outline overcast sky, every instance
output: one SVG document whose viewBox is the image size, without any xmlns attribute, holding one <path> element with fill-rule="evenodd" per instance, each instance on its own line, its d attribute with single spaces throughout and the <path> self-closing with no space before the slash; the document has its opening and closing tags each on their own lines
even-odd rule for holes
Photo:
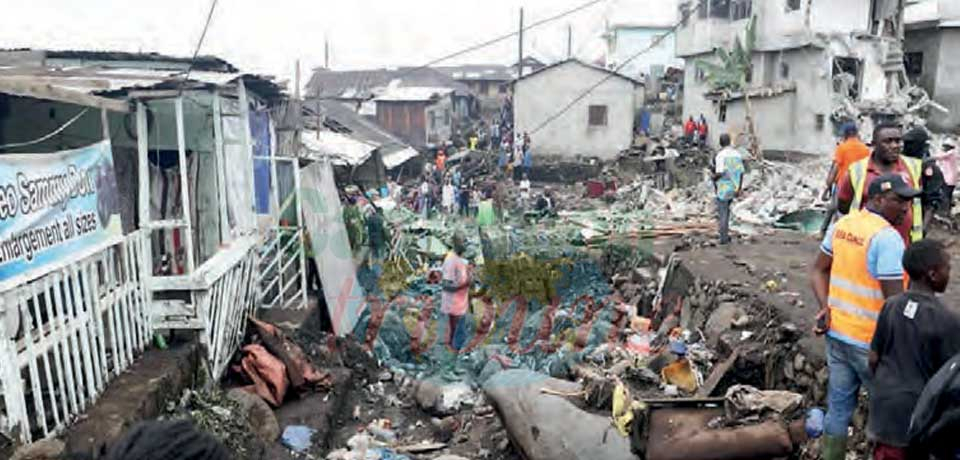
<svg viewBox="0 0 960 460">
<path fill-rule="evenodd" d="M 587 3 L 581 0 L 220 0 L 201 53 L 219 55 L 245 70 L 292 78 L 295 61 L 300 58 L 306 79 L 310 68 L 323 64 L 323 41 L 328 37 L 331 45 L 331 68 L 344 69 L 405 65 L 420 65 L 446 54 L 517 29 L 519 9 L 523 6 L 529 23 Z M 211 1 L 205 0 L 9 0 L 0 15 L 0 48 L 28 48 L 151 51 L 177 55 L 191 55 L 199 37 Z M 637 3 L 671 4 L 676 0 L 609 0 L 528 33 L 526 52 L 551 60 L 565 56 L 567 25 L 573 26 L 575 55 L 592 60 L 603 56 L 602 35 L 605 17 L 623 7 L 638 7 Z M 517 55 L 517 41 L 513 40 L 459 58 L 452 63 L 511 63 Z"/>
</svg>

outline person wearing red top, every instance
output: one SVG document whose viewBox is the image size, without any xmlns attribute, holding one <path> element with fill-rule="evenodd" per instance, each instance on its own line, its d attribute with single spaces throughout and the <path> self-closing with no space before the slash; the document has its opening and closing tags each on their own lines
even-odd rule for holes
<svg viewBox="0 0 960 460">
<path fill-rule="evenodd" d="M 873 143 L 874 148 L 868 160 L 865 181 L 862 192 L 865 196 L 870 184 L 875 178 L 888 174 L 898 174 L 909 184 L 915 183 L 905 161 L 901 156 L 903 149 L 903 141 L 902 130 L 898 125 L 886 124 L 879 124 L 874 132 Z M 851 176 L 847 174 L 840 182 L 837 196 L 840 213 L 847 214 L 851 211 L 851 206 L 854 200 L 854 187 Z M 911 241 L 911 229 L 913 225 L 913 216 L 914 210 L 912 206 L 905 216 L 895 227 L 908 246 Z M 864 195 L 859 202 L 865 204 L 868 200 Z"/>
<path fill-rule="evenodd" d="M 687 142 L 693 144 L 694 136 L 697 130 L 697 124 L 691 115 L 688 120 L 684 126 L 684 134 Z"/>
</svg>

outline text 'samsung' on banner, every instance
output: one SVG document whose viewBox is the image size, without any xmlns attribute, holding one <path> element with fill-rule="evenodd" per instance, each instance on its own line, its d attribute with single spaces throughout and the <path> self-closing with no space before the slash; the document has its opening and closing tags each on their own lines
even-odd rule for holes
<svg viewBox="0 0 960 460">
<path fill-rule="evenodd" d="M 91 255 L 123 239 L 119 209 L 119 202 L 110 143 L 105 141 L 79 149 L 45 154 L 0 154 L 0 292 L 22 282 Z"/>
</svg>

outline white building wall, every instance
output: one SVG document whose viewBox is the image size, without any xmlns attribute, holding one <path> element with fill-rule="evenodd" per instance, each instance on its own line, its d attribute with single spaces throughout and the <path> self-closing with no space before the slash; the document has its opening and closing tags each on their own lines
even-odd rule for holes
<svg viewBox="0 0 960 460">
<path fill-rule="evenodd" d="M 635 113 L 635 100 L 638 94 L 633 83 L 623 78 L 615 77 L 609 79 L 569 109 L 538 132 L 533 131 L 590 87 L 610 74 L 576 62 L 570 61 L 521 80 L 515 84 L 515 122 L 518 132 L 531 132 L 532 147 L 534 156 L 595 156 L 606 160 L 613 159 L 632 144 L 632 136 Z M 607 106 L 607 126 L 589 126 L 589 109 L 591 105 Z"/>
<path fill-rule="evenodd" d="M 658 66 L 664 69 L 668 67 L 682 68 L 685 62 L 675 56 L 675 36 L 669 33 L 670 28 L 652 28 L 624 26 L 613 28 L 608 54 L 607 63 L 612 67 L 628 62 L 620 72 L 630 77 L 639 79 L 643 75 L 651 73 L 653 68 Z M 657 46 L 651 47 L 657 38 L 666 35 Z M 630 58 L 641 53 L 631 61 Z"/>
</svg>

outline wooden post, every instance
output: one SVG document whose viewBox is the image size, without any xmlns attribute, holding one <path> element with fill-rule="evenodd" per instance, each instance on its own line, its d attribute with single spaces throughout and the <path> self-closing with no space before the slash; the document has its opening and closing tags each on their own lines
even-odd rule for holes
<svg viewBox="0 0 960 460">
<path fill-rule="evenodd" d="M 308 301 L 308 281 L 306 271 L 306 246 L 307 242 L 305 237 L 306 233 L 306 226 L 303 218 L 301 185 L 299 159 L 295 157 L 293 162 L 295 189 L 297 219 L 299 231 L 297 235 L 300 239 L 301 246 L 300 257 L 300 266 L 302 289 L 302 297 L 303 303 L 302 308 L 306 308 Z M 281 302 L 284 298 L 281 294 Z"/>
<path fill-rule="evenodd" d="M 175 111 L 178 149 L 179 175 L 181 186 L 181 204 L 183 216 L 183 220 L 185 223 L 185 240 L 187 273 L 192 274 L 195 269 L 195 256 L 193 240 L 192 213 L 190 198 L 188 172 L 187 174 L 188 164 L 186 158 L 185 137 L 183 103 L 182 96 L 175 99 Z"/>
<path fill-rule="evenodd" d="M 214 134 L 216 162 L 217 166 L 216 177 L 218 181 L 220 194 L 218 201 L 220 210 L 220 225 L 221 245 L 228 243 L 231 239 L 231 232 L 227 209 L 227 191 L 225 171 L 226 161 L 223 140 L 222 115 L 221 102 L 219 90 L 215 90 L 213 96 Z"/>
</svg>

